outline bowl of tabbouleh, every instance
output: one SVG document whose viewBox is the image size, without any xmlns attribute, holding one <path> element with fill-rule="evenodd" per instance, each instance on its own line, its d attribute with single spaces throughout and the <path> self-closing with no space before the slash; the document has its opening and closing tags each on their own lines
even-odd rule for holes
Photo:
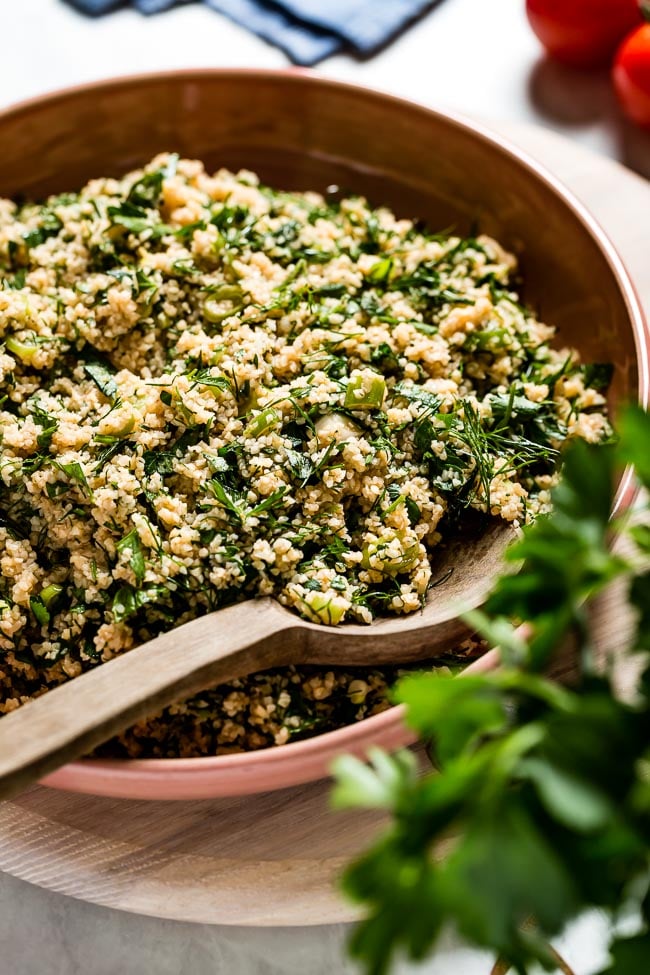
<svg viewBox="0 0 650 975">
<path fill-rule="evenodd" d="M 337 628 L 337 640 L 386 617 L 411 617 L 445 590 L 439 553 L 466 524 L 500 519 L 516 529 L 548 510 L 564 444 L 576 437 L 595 444 L 610 439 L 617 401 L 647 396 L 643 321 L 631 286 L 608 240 L 572 198 L 537 167 L 473 126 L 381 94 L 302 75 L 238 71 L 192 71 L 106 82 L 38 99 L 1 114 L 0 242 L 0 715 L 174 626 L 236 601 L 270 595 L 314 625 Z M 182 700 L 101 747 L 96 755 L 49 776 L 48 784 L 114 795 L 172 798 L 258 791 L 321 776 L 335 752 L 406 742 L 400 711 L 389 704 L 397 669 L 291 667 L 251 675 Z M 469 636 L 426 666 L 486 666 L 483 645 Z M 617 504 L 629 501 L 630 479 L 622 475 Z"/>
</svg>

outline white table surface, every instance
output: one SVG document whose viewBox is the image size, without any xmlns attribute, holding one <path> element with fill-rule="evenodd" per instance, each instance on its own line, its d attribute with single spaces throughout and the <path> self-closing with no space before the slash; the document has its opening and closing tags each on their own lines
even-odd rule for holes
<svg viewBox="0 0 650 975">
<path fill-rule="evenodd" d="M 490 118 L 539 123 L 553 129 L 650 177 L 650 137 L 625 122 L 618 111 L 605 73 L 579 75 L 544 60 L 523 13 L 524 0 L 444 0 L 440 6 L 379 55 L 362 63 L 344 55 L 329 59 L 316 70 L 331 76 L 374 86 L 441 107 Z M 185 924 L 140 917 L 91 905 L 42 890 L 0 874 L 0 975 L 233 975 L 333 975 L 356 971 L 344 959 L 345 925 L 302 929 L 247 929 Z M 0 106 L 55 88 L 107 76 L 176 67 L 233 66 L 284 67 L 285 55 L 208 9 L 194 3 L 149 19 L 127 9 L 98 20 L 84 18 L 61 0 L 0 0 L 0 31 L 5 42 L 0 63 Z M 595 914 L 578 922 L 558 945 L 579 975 L 591 975 L 604 963 L 605 923 Z M 490 960 L 448 938 L 431 960 L 418 967 L 398 965 L 398 975 L 416 971 L 430 975 L 489 975 Z"/>
</svg>

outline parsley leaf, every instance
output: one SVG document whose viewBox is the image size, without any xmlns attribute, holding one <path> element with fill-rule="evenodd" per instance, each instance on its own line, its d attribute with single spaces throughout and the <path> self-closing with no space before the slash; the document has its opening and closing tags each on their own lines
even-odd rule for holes
<svg viewBox="0 0 650 975">
<path fill-rule="evenodd" d="M 83 362 L 83 369 L 87 376 L 92 379 L 95 384 L 112 405 L 116 405 L 119 398 L 118 388 L 114 378 L 115 371 L 109 362 L 101 357 L 96 353 L 91 354 L 87 354 Z"/>
<path fill-rule="evenodd" d="M 136 583 L 140 585 L 144 578 L 146 567 L 144 555 L 139 536 L 136 529 L 134 528 L 118 542 L 116 548 L 120 553 L 126 550 L 130 551 L 130 565 L 136 579 Z"/>
<path fill-rule="evenodd" d="M 474 944 L 498 954 L 504 964 L 525 975 L 535 963 L 552 969 L 558 960 L 547 944 L 573 916 L 592 906 L 614 915 L 624 898 L 637 906 L 642 930 L 634 937 L 613 936 L 611 965 L 600 975 L 636 975 L 650 966 L 650 897 L 646 894 L 650 865 L 650 792 L 647 775 L 650 733 L 650 576 L 643 558 L 624 559 L 610 550 L 609 530 L 615 468 L 623 459 L 636 463 L 643 482 L 649 478 L 650 416 L 630 407 L 621 420 L 619 445 L 593 447 L 578 441 L 567 450 L 561 483 L 554 491 L 554 509 L 531 525 L 506 556 L 520 571 L 500 576 L 482 611 L 468 614 L 468 622 L 501 646 L 502 668 L 453 680 L 437 672 L 409 676 L 399 681 L 393 697 L 405 706 L 407 721 L 417 734 L 431 741 L 435 772 L 417 776 L 412 757 L 404 752 L 392 757 L 373 749 L 367 764 L 346 755 L 335 762 L 335 806 L 381 808 L 391 817 L 383 835 L 347 869 L 342 883 L 347 894 L 364 907 L 365 916 L 353 933 L 350 949 L 369 975 L 384 975 L 398 951 L 420 960 L 431 950 L 443 928 L 452 925 Z M 631 700 L 618 698 L 612 672 L 596 673 L 586 601 L 615 580 L 625 582 L 636 617 L 629 643 L 630 652 L 645 651 Z M 578 645 L 578 675 L 569 687 L 560 686 L 542 674 L 569 635 Z M 498 419 L 534 421 L 545 409 L 511 397 L 496 403 Z M 646 553 L 649 504 L 645 501 L 644 525 L 627 531 L 640 556 Z M 452 833 L 455 842 L 441 859 L 433 853 Z M 527 632 L 515 628 L 526 619 Z"/>
</svg>

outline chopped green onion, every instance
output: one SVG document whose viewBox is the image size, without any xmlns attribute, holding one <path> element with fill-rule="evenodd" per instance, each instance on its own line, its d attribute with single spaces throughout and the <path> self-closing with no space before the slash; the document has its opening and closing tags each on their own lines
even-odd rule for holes
<svg viewBox="0 0 650 975">
<path fill-rule="evenodd" d="M 37 597 L 30 597 L 30 607 L 34 616 L 39 624 L 42 626 L 46 626 L 50 620 L 50 614 L 47 608 L 42 601 L 40 597 L 36 596 Z"/>
<path fill-rule="evenodd" d="M 400 540 L 401 552 L 398 556 L 389 557 L 385 554 L 390 540 L 385 538 L 375 542 L 371 542 L 364 546 L 362 554 L 361 566 L 366 569 L 380 572 L 387 575 L 396 575 L 400 573 L 409 571 L 417 562 L 419 555 L 419 543 L 415 542 L 404 546 L 403 532 L 397 531 L 394 536 Z"/>
<path fill-rule="evenodd" d="M 244 299 L 242 289 L 235 285 L 225 284 L 210 291 L 210 297 L 204 302 L 203 309 L 204 318 L 210 323 L 218 324 L 227 318 L 237 313 L 244 305 Z M 224 308 L 226 301 L 231 305 Z"/>
<path fill-rule="evenodd" d="M 56 584 L 50 584 L 41 591 L 40 596 L 41 601 L 48 610 L 60 595 L 63 591 L 63 586 Z"/>
<path fill-rule="evenodd" d="M 309 591 L 302 599 L 302 601 L 310 612 L 320 621 L 328 625 L 336 625 L 341 622 L 346 612 L 346 608 L 338 604 L 334 604 L 332 595 L 315 591 Z"/>
<path fill-rule="evenodd" d="M 373 264 L 366 275 L 367 280 L 374 284 L 381 284 L 387 282 L 393 266 L 392 258 L 387 257 Z"/>
<path fill-rule="evenodd" d="M 7 350 L 17 357 L 25 364 L 30 364 L 33 360 L 39 348 L 33 338 L 25 341 L 21 341 L 11 335 L 6 341 L 6 346 Z"/>
<path fill-rule="evenodd" d="M 359 410 L 376 410 L 381 409 L 386 391 L 385 381 L 381 376 L 368 372 L 362 373 L 361 372 L 352 375 L 346 389 L 344 404 L 346 409 Z"/>
<path fill-rule="evenodd" d="M 244 431 L 245 437 L 258 437 L 277 425 L 281 422 L 281 416 L 273 407 L 267 407 L 249 421 Z"/>
</svg>

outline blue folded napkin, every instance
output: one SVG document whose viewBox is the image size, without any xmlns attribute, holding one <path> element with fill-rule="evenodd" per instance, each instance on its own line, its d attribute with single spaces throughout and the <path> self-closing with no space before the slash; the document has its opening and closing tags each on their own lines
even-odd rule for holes
<svg viewBox="0 0 650 975">
<path fill-rule="evenodd" d="M 386 43 L 414 19 L 441 0 L 203 0 L 211 7 L 285 51 L 294 63 L 307 66 L 315 64 L 346 47 L 351 47 L 357 54 L 366 55 Z M 129 0 L 67 0 L 85 13 L 96 15 L 107 13 L 127 4 Z M 157 13 L 189 0 L 130 0 L 131 4 L 145 14 Z"/>
</svg>

